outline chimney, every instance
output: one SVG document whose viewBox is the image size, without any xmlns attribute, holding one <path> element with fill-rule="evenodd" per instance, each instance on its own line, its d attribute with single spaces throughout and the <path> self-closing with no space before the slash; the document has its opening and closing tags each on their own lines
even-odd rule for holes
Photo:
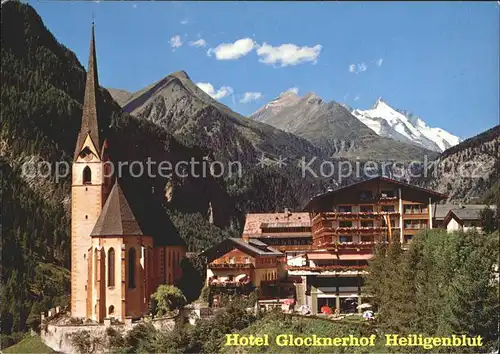
<svg viewBox="0 0 500 354">
<path fill-rule="evenodd" d="M 285 218 L 289 218 L 292 214 L 288 208 L 285 208 L 284 211 Z"/>
</svg>

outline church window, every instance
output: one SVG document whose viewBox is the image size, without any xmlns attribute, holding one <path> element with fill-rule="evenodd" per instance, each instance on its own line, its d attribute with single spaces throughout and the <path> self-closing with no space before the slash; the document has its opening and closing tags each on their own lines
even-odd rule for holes
<svg viewBox="0 0 500 354">
<path fill-rule="evenodd" d="M 128 262 L 129 262 L 128 266 L 129 270 L 129 288 L 135 288 L 135 268 L 136 256 L 136 252 L 134 248 L 129 249 L 129 257 Z"/>
<path fill-rule="evenodd" d="M 91 171 L 89 167 L 87 166 L 86 166 L 83 171 L 83 184 L 91 184 Z"/>
<path fill-rule="evenodd" d="M 109 248 L 111 249 L 108 252 L 108 287 L 114 287 L 115 285 L 115 252 L 113 248 Z"/>
<path fill-rule="evenodd" d="M 109 305 L 108 313 L 109 315 L 114 314 L 114 307 L 112 304 L 110 307 Z"/>
</svg>

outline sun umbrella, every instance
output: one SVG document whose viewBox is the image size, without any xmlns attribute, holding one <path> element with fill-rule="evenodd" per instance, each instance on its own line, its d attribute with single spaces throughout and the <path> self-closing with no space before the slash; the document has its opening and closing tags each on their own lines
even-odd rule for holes
<svg viewBox="0 0 500 354">
<path fill-rule="evenodd" d="M 358 304 L 357 309 L 361 309 L 370 308 L 372 307 L 372 305 L 368 303 L 364 303 L 359 305 Z"/>
<path fill-rule="evenodd" d="M 247 275 L 245 274 L 241 274 L 235 277 L 236 282 L 237 281 L 240 281 L 247 277 Z"/>
<path fill-rule="evenodd" d="M 324 306 L 320 308 L 321 312 L 321 313 L 330 315 L 331 314 L 333 313 L 332 309 L 328 306 Z"/>
<path fill-rule="evenodd" d="M 362 315 L 362 317 L 366 319 L 373 318 L 373 311 L 367 310 L 369 311 L 365 311 Z"/>
<path fill-rule="evenodd" d="M 295 303 L 295 300 L 293 299 L 285 299 L 284 302 L 284 304 L 289 305 L 291 305 Z"/>
</svg>

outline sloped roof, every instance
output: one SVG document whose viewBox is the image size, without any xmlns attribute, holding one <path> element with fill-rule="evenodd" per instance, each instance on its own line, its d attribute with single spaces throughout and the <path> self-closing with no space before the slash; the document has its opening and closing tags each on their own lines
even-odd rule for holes
<svg viewBox="0 0 500 354">
<path fill-rule="evenodd" d="M 144 235 L 129 204 L 117 180 L 116 181 L 110 193 L 91 234 L 91 236 L 129 236 Z"/>
<path fill-rule="evenodd" d="M 433 201 L 437 201 L 442 200 L 447 198 L 447 195 L 427 189 L 396 180 L 385 177 L 380 176 L 372 178 L 366 180 L 355 183 L 333 190 L 328 191 L 324 193 L 317 195 L 310 199 L 304 208 L 304 210 L 309 210 L 318 202 L 325 199 L 325 198 L 333 196 L 341 192 L 344 192 L 352 188 L 360 187 L 365 184 L 370 182 L 377 181 L 393 184 L 409 191 L 411 190 L 420 193 L 424 194 L 430 197 Z"/>
<path fill-rule="evenodd" d="M 119 182 L 116 182 L 111 191 L 92 232 L 90 236 L 129 236 L 140 235 L 151 236 L 155 246 L 186 246 L 186 244 L 163 207 L 162 203 L 153 196 L 150 187 L 132 179 L 128 179 L 121 178 Z"/>
<path fill-rule="evenodd" d="M 247 214 L 243 234 L 245 236 L 257 236 L 263 233 L 262 232 L 261 227 L 308 227 L 311 225 L 309 213 L 305 212 L 293 212 L 289 213 L 251 213 Z"/>
<path fill-rule="evenodd" d="M 454 204 L 439 204 L 434 206 L 433 217 L 437 220 L 444 220 L 451 211 L 459 218 L 463 220 L 478 220 L 480 211 L 488 207 L 492 209 L 497 208 L 494 206 L 489 206 L 485 204 L 460 204 L 462 205 Z"/>
<path fill-rule="evenodd" d="M 249 255 L 254 257 L 259 256 L 273 256 L 278 257 L 283 256 L 283 253 L 271 247 L 266 245 L 261 247 L 247 243 L 243 239 L 239 238 L 229 238 L 222 241 L 208 249 L 204 251 L 201 255 L 207 258 L 207 261 L 210 262 L 220 257 L 229 252 L 235 248 Z"/>
</svg>

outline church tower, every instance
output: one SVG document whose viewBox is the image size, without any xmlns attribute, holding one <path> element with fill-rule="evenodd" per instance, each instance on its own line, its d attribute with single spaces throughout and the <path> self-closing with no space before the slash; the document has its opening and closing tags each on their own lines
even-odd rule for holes
<svg viewBox="0 0 500 354">
<path fill-rule="evenodd" d="M 81 127 L 77 141 L 72 168 L 72 194 L 71 217 L 71 317 L 90 317 L 90 299 L 87 299 L 88 275 L 88 262 L 87 257 L 88 251 L 91 246 L 91 232 L 99 217 L 110 186 L 110 178 L 106 177 L 109 166 L 105 163 L 107 159 L 106 148 L 107 142 L 102 140 L 99 133 L 98 114 L 98 100 L 99 90 L 95 44 L 94 24 L 92 24 L 89 61 L 86 82 Z"/>
</svg>

